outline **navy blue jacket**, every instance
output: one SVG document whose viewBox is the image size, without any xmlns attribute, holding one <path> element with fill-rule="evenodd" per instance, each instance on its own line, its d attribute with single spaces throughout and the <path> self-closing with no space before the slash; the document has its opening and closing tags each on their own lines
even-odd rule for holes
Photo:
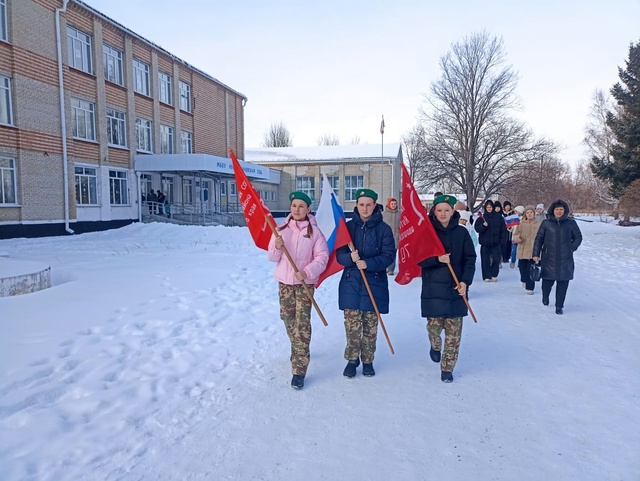
<svg viewBox="0 0 640 481">
<path fill-rule="evenodd" d="M 422 268 L 422 278 L 421 307 L 422 317 L 442 317 L 449 318 L 466 316 L 468 313 L 466 305 L 463 299 L 455 288 L 455 282 L 447 265 L 439 261 L 437 255 L 426 259 L 419 263 Z M 460 217 L 458 212 L 455 212 L 446 228 L 437 220 L 433 214 L 429 214 L 429 218 L 446 252 L 450 254 L 450 263 L 459 281 L 471 285 L 475 272 L 476 254 L 472 239 L 466 227 L 461 226 L 457 223 Z"/>
<path fill-rule="evenodd" d="M 395 259 L 396 253 L 395 243 L 391 227 L 382 220 L 382 212 L 378 203 L 372 215 L 367 221 L 363 222 L 355 207 L 352 219 L 347 222 L 347 227 L 355 248 L 358 252 L 361 259 L 366 261 L 367 267 L 364 272 L 380 313 L 385 314 L 389 312 L 389 297 L 387 267 L 391 265 Z M 345 266 L 339 285 L 339 310 L 350 309 L 365 311 L 375 311 L 360 272 L 351 258 L 351 253 L 348 245 L 336 250 L 336 258 L 339 264 Z"/>
<path fill-rule="evenodd" d="M 569 206 L 564 200 L 557 200 L 550 205 L 547 212 L 547 218 L 542 223 L 535 238 L 533 252 L 533 257 L 541 257 L 541 278 L 549 280 L 572 280 L 574 275 L 574 265 L 573 252 L 577 250 L 582 241 L 581 232 L 575 220 L 569 218 Z M 565 210 L 564 216 L 555 219 L 553 211 L 560 204 Z"/>
<path fill-rule="evenodd" d="M 499 213 L 495 213 L 495 211 L 488 213 L 485 211 L 481 220 L 480 217 L 474 224 L 474 228 L 478 234 L 478 238 L 480 245 L 488 247 L 502 246 L 508 239 L 508 231 L 503 216 Z M 484 221 L 486 221 L 489 226 L 484 227 Z"/>
</svg>

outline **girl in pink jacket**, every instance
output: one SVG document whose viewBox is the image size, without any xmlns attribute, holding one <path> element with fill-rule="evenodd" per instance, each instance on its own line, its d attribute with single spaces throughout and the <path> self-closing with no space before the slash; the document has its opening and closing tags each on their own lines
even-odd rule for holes
<svg viewBox="0 0 640 481">
<path fill-rule="evenodd" d="M 297 191 L 288 195 L 291 202 L 289 215 L 278 229 L 279 236 L 272 236 L 268 250 L 268 260 L 277 263 L 274 274 L 279 283 L 280 314 L 291 342 L 292 388 L 302 389 L 310 358 L 309 348 L 311 337 L 311 309 L 312 303 L 302 284 L 304 282 L 312 294 L 320 274 L 325 270 L 328 260 L 328 249 L 326 239 L 319 229 L 314 216 L 310 214 L 311 199 L 305 193 Z M 283 251 L 283 245 L 287 249 L 298 270 L 297 274 Z"/>
</svg>

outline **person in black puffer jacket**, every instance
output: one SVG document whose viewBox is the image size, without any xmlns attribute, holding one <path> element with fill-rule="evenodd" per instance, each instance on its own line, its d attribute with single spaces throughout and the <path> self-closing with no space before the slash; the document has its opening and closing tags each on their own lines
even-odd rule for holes
<svg viewBox="0 0 640 481">
<path fill-rule="evenodd" d="M 582 241 L 581 232 L 575 220 L 569 217 L 570 210 L 567 202 L 559 199 L 550 204 L 547 213 L 547 218 L 542 222 L 535 239 L 532 260 L 537 263 L 541 261 L 542 299 L 543 305 L 548 305 L 551 289 L 556 281 L 556 298 L 555 302 L 556 314 L 563 314 L 563 309 L 569 282 L 574 277 L 574 263 L 573 254 L 578 248 Z"/>
<path fill-rule="evenodd" d="M 422 269 L 421 313 L 427 319 L 427 329 L 431 345 L 430 354 L 432 361 L 441 363 L 441 381 L 450 383 L 453 379 L 452 373 L 458 358 L 463 318 L 468 313 L 464 297 L 473 280 L 475 270 L 476 254 L 472 239 L 466 228 L 458 224 L 460 214 L 452 209 L 457 200 L 452 196 L 444 195 L 434 199 L 434 211 L 429 214 L 429 218 L 447 254 L 430 257 L 419 262 Z M 460 283 L 458 289 L 447 264 L 450 264 Z M 441 331 L 445 330 L 445 347 L 442 353 Z"/>
<path fill-rule="evenodd" d="M 479 240 L 481 247 L 480 251 L 481 257 L 482 277 L 485 282 L 496 282 L 502 258 L 501 248 L 506 242 L 508 232 L 502 214 L 494 211 L 494 204 L 491 200 L 487 200 L 484 205 L 484 214 L 474 224 L 474 228 L 478 234 Z"/>
<path fill-rule="evenodd" d="M 339 264 L 345 266 L 339 285 L 339 309 L 344 311 L 344 320 L 347 342 L 344 355 L 348 362 L 342 375 L 350 378 L 354 377 L 361 359 L 363 365 L 362 375 L 374 376 L 373 361 L 376 349 L 378 321 L 376 313 L 360 271 L 365 275 L 380 313 L 385 314 L 389 312 L 389 294 L 387 268 L 395 261 L 396 251 L 392 228 L 383 221 L 381 207 L 377 202 L 377 194 L 369 189 L 359 189 L 356 193 L 357 203 L 351 220 L 347 222 L 347 227 L 355 249 L 352 253 L 347 245 L 336 250 L 336 258 Z"/>
</svg>

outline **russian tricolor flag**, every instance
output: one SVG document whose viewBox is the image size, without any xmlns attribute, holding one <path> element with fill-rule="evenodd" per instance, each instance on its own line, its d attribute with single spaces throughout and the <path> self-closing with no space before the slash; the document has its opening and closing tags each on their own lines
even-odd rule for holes
<svg viewBox="0 0 640 481">
<path fill-rule="evenodd" d="M 318 227 L 327 240 L 329 255 L 329 260 L 325 271 L 321 274 L 315 286 L 316 288 L 328 277 L 345 268 L 337 262 L 336 255 L 336 250 L 348 244 L 351 240 L 346 224 L 346 220 L 342 209 L 325 174 L 323 174 L 322 195 L 315 215 Z"/>
</svg>

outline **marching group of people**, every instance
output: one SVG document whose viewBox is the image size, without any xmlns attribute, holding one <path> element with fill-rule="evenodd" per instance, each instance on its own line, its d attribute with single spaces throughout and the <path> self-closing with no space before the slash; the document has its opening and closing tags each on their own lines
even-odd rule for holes
<svg viewBox="0 0 640 481">
<path fill-rule="evenodd" d="M 418 264 L 422 270 L 421 313 L 427 320 L 427 331 L 430 343 L 430 358 L 440 365 L 442 382 L 452 382 L 459 351 L 463 319 L 468 314 L 467 291 L 473 281 L 477 256 L 475 247 L 480 243 L 481 269 L 484 282 L 496 282 L 503 262 L 508 262 L 513 269 L 517 259 L 522 285 L 528 294 L 534 294 L 534 281 L 530 271 L 537 269 L 542 280 L 542 304 L 548 305 L 552 287 L 556 282 L 555 305 L 557 314 L 562 314 L 568 285 L 574 273 L 573 253 L 581 243 L 582 236 L 566 202 L 560 199 L 552 203 L 545 214 L 543 204 L 512 207 L 510 203 L 487 200 L 475 221 L 470 211 L 453 196 L 437 193 L 428 217 L 446 253 L 420 260 Z M 369 377 L 376 375 L 373 365 L 377 343 L 378 315 L 389 313 L 388 276 L 394 274 L 400 215 L 397 199 L 388 199 L 386 209 L 377 203 L 378 195 L 373 190 L 364 188 L 356 191 L 356 206 L 347 226 L 351 242 L 336 251 L 336 261 L 344 267 L 339 284 L 338 305 L 343 312 L 346 337 L 344 377 L 353 378 L 362 363 L 362 375 Z M 302 389 L 310 360 L 312 290 L 330 260 L 327 243 L 311 211 L 312 200 L 305 193 L 297 191 L 289 195 L 290 213 L 271 238 L 267 258 L 276 264 L 274 276 L 278 281 L 280 313 L 291 343 L 292 388 Z M 443 347 L 442 330 L 445 334 Z"/>
</svg>

